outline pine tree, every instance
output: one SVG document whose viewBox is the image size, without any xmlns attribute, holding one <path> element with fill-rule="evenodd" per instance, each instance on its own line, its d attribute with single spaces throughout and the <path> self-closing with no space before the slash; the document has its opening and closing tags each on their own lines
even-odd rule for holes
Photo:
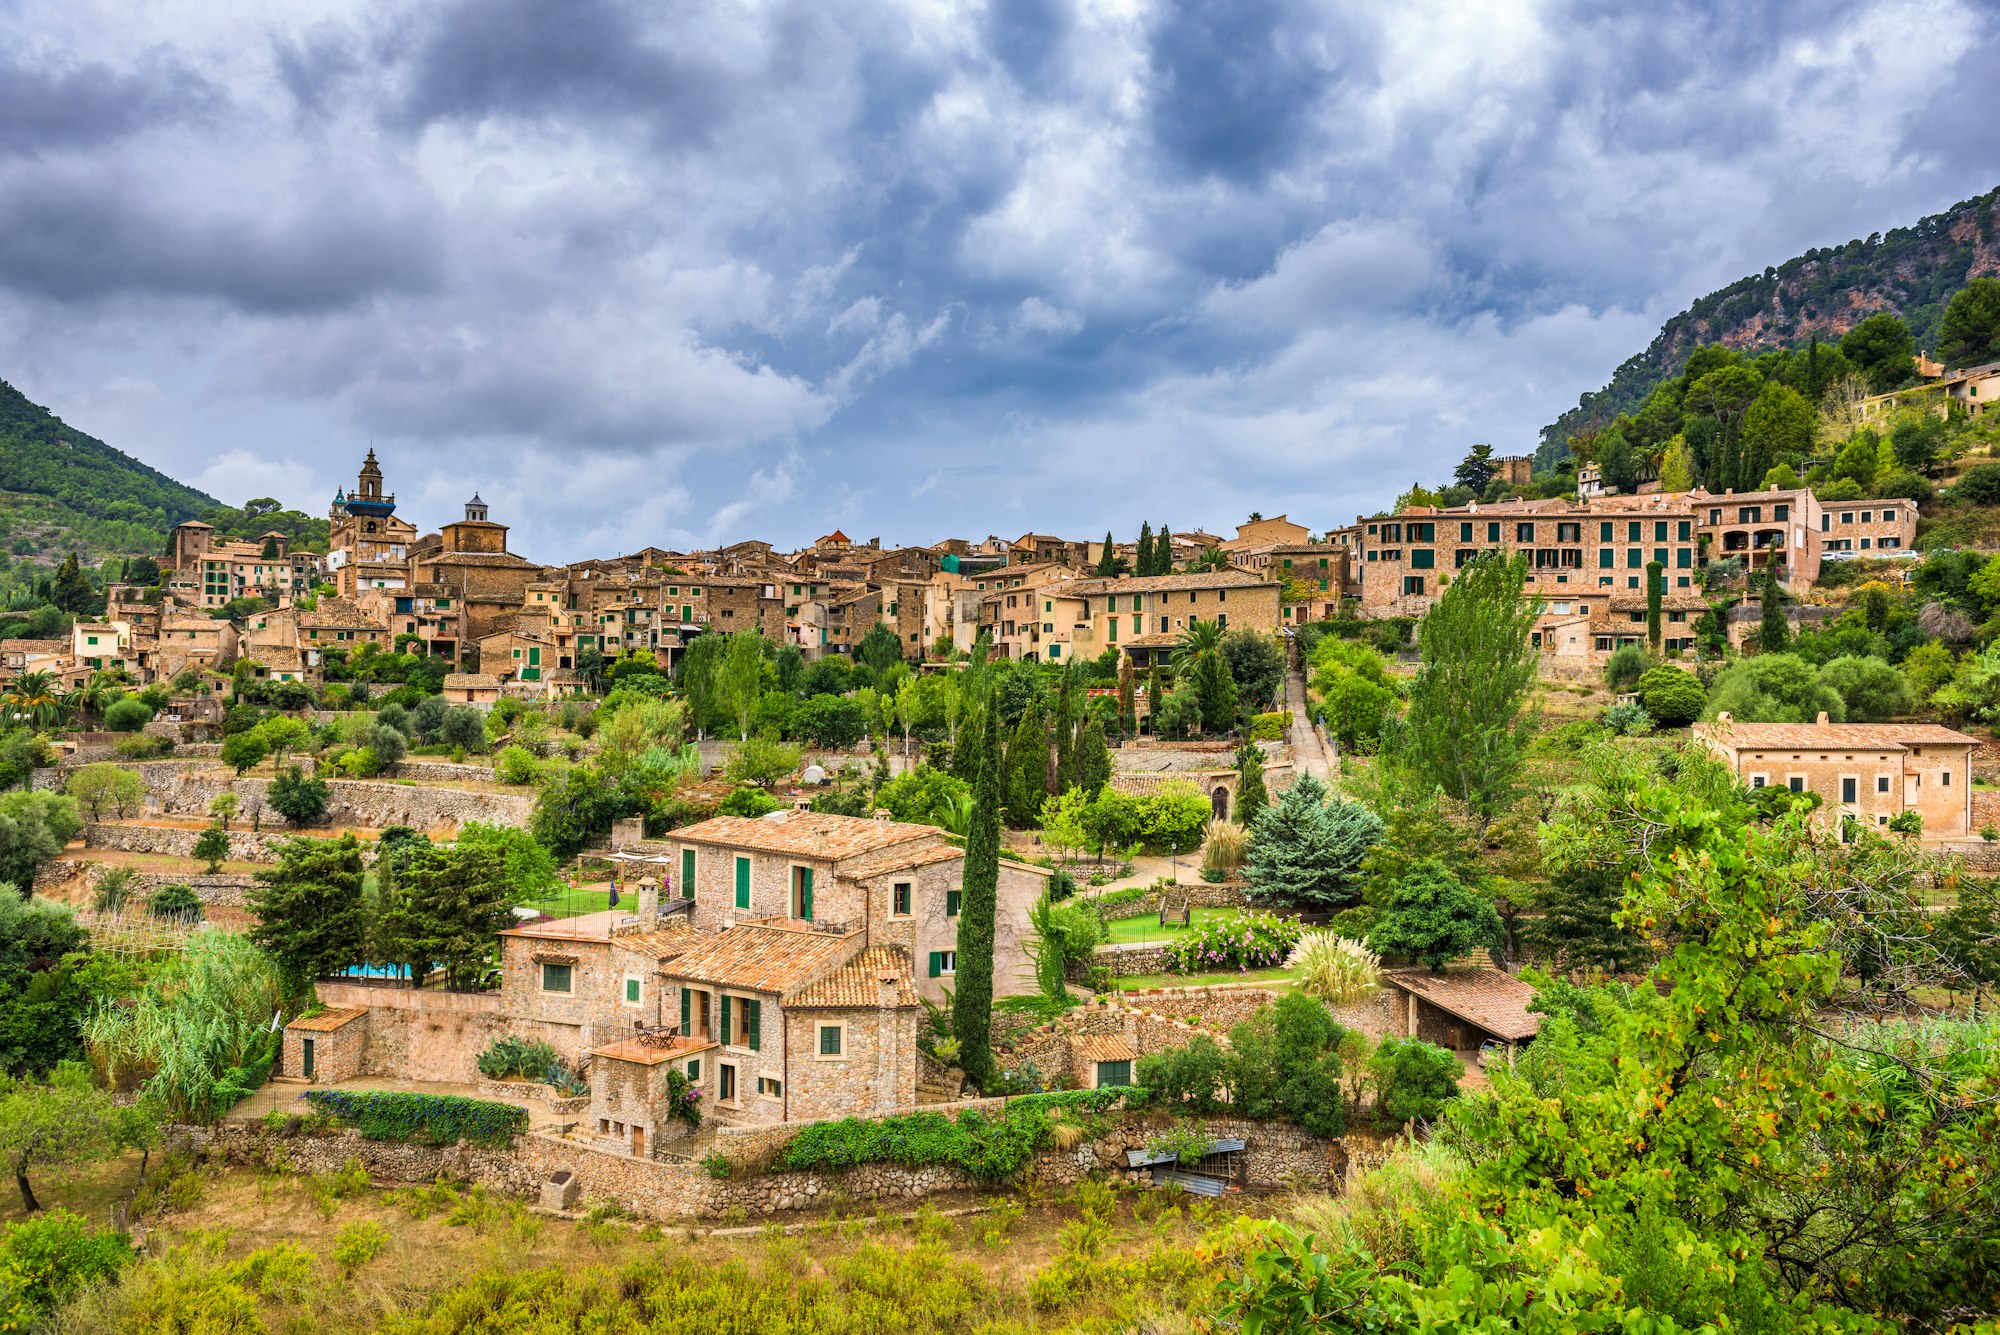
<svg viewBox="0 0 2000 1335">
<path fill-rule="evenodd" d="M 1007 784 L 1005 802 L 1008 825 L 1020 829 L 1030 828 L 1038 823 L 1042 804 L 1048 793 L 1047 782 L 1050 754 L 1048 733 L 1038 707 L 1031 705 L 1024 710 L 1006 753 Z"/>
<path fill-rule="evenodd" d="M 1364 804 L 1342 800 L 1329 801 L 1326 787 L 1310 775 L 1303 775 L 1271 806 L 1266 807 L 1253 822 L 1245 874 L 1253 899 L 1315 909 L 1344 907 L 1358 900 L 1368 853 L 1381 839 L 1384 825 Z"/>
<path fill-rule="evenodd" d="M 363 862 L 359 844 L 351 833 L 338 840 L 296 838 L 281 847 L 277 867 L 255 874 L 261 886 L 250 894 L 248 906 L 256 919 L 250 937 L 267 951 L 292 983 L 299 986 L 360 961 L 366 940 L 367 914 L 362 892 Z"/>
<path fill-rule="evenodd" d="M 1094 572 L 1098 578 L 1110 578 L 1116 575 L 1114 543 L 1112 532 L 1108 530 L 1105 536 L 1100 560 Z"/>
<path fill-rule="evenodd" d="M 1765 577 L 1761 597 L 1761 612 L 1758 638 L 1759 652 L 1770 654 L 1783 653 L 1790 645 L 1790 631 L 1779 586 L 1775 564 L 1766 565 Z"/>
<path fill-rule="evenodd" d="M 1647 620 L 1648 640 L 1652 651 L 1656 656 L 1660 653 L 1662 645 L 1662 603 L 1664 583 L 1663 564 L 1653 560 L 1646 565 L 1647 591 Z"/>
<path fill-rule="evenodd" d="M 1094 799 L 1107 785 L 1113 770 L 1102 720 L 1092 717 L 1082 729 L 1077 749 L 1075 782 L 1087 798 Z"/>
<path fill-rule="evenodd" d="M 386 925 L 396 944 L 395 958 L 442 966 L 450 987 L 473 987 L 490 966 L 496 933 L 514 923 L 512 892 L 504 861 L 504 851 L 495 845 L 411 848 L 401 870 L 402 887 L 395 899 L 394 920 Z"/>
<path fill-rule="evenodd" d="M 960 1043 L 960 1065 L 974 1085 L 984 1089 L 992 1086 L 996 1072 L 990 1045 L 1002 786 L 997 711 L 988 706 L 984 711 L 983 758 L 974 792 L 974 810 L 967 838 L 961 885 L 961 906 L 956 941 L 955 990 L 952 1008 L 953 1030 Z"/>
<path fill-rule="evenodd" d="M 48 599 L 61 611 L 74 613 L 86 611 L 93 601 L 93 591 L 87 578 L 81 570 L 77 554 L 71 551 L 59 565 L 48 593 Z"/>
<path fill-rule="evenodd" d="M 1262 751 L 1254 741 L 1245 741 L 1238 751 L 1236 757 L 1239 780 L 1236 804 L 1236 822 L 1248 829 L 1269 803 L 1268 789 L 1265 782 Z"/>
</svg>

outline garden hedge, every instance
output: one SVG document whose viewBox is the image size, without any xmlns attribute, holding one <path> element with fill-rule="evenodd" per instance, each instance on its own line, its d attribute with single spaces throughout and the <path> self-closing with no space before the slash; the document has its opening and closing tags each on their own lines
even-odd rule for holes
<svg viewBox="0 0 2000 1335">
<path fill-rule="evenodd" d="M 445 1145 L 462 1141 L 483 1148 L 505 1148 L 515 1136 L 528 1131 L 528 1110 L 511 1104 L 453 1096 L 410 1092 L 325 1089 L 308 1091 L 304 1097 L 314 1110 L 355 1128 L 367 1139 Z"/>
<path fill-rule="evenodd" d="M 1120 1087 L 1024 1096 L 1009 1100 L 997 1115 L 969 1109 L 954 1117 L 943 1112 L 920 1112 L 876 1119 L 852 1118 L 809 1125 L 787 1146 L 776 1167 L 801 1170 L 841 1170 L 872 1162 L 892 1162 L 911 1166 L 944 1165 L 988 1181 L 1006 1178 L 1021 1170 L 1048 1142 L 1053 1124 L 1048 1114 L 1053 1109 L 1072 1110 L 1088 1116 L 1105 1112 L 1121 1099 L 1138 1100 L 1144 1091 Z"/>
</svg>

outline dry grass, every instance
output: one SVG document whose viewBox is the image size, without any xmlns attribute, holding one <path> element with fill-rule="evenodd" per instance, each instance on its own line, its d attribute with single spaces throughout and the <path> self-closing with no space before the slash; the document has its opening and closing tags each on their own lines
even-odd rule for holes
<svg viewBox="0 0 2000 1335">
<path fill-rule="evenodd" d="M 1280 1202 L 1252 1197 L 1233 1202 L 1187 1201 L 1092 1182 L 1067 1189 L 1031 1185 L 975 1214 L 948 1218 L 941 1210 L 982 1204 L 977 1197 L 935 1201 L 907 1220 L 856 1202 L 836 1203 L 799 1231 L 720 1234 L 712 1221 L 665 1227 L 623 1219 L 614 1211 L 576 1220 L 548 1217 L 487 1193 L 362 1191 L 348 1196 L 327 1189 L 327 1181 L 238 1169 L 219 1174 L 189 1206 L 158 1221 L 146 1243 L 149 1256 L 172 1258 L 129 1274 L 126 1287 L 85 1298 L 56 1329 L 64 1332 L 141 1330 L 133 1303 L 198 1276 L 233 1274 L 252 1291 L 264 1328 L 302 1335 L 346 1335 L 380 1328 L 481 1275 L 519 1276 L 545 1266 L 581 1283 L 588 1268 L 648 1270 L 686 1262 L 704 1273 L 740 1265 L 743 1285 L 837 1282 L 869 1266 L 902 1271 L 930 1297 L 930 1273 L 971 1288 L 974 1306 L 951 1328 L 1004 1330 L 1185 1329 L 1177 1313 L 1208 1282 L 1191 1260 L 1196 1242 L 1240 1212 L 1267 1216 Z M 896 1308 L 893 1274 L 882 1274 L 883 1296 Z M 879 1329 L 915 1328 L 915 1312 Z"/>
</svg>

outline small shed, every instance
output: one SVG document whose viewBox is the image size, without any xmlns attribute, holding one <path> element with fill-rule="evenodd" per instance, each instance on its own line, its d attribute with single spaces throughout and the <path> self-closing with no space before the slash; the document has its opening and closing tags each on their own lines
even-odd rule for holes
<svg viewBox="0 0 2000 1335">
<path fill-rule="evenodd" d="M 1533 987 L 1495 967 L 1454 967 L 1441 973 L 1424 970 L 1396 970 L 1383 975 L 1391 988 L 1398 1031 L 1457 1052 L 1476 1052 L 1487 1042 L 1498 1042 L 1510 1050 L 1536 1036 L 1542 1018 L 1526 1009 L 1535 996 Z"/>
<path fill-rule="evenodd" d="M 468 704 L 488 709 L 498 702 L 501 692 L 501 681 L 496 675 L 484 673 L 451 673 L 444 677 L 441 688 L 446 700 L 455 705 Z"/>
<path fill-rule="evenodd" d="M 292 1021 L 284 1031 L 282 1067 L 286 1074 L 312 1083 L 331 1084 L 362 1075 L 367 1035 L 367 1007 L 324 1010 Z"/>
</svg>

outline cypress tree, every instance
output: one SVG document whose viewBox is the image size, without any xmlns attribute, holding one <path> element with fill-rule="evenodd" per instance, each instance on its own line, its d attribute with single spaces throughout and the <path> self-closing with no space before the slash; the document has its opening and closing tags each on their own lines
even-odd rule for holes
<svg viewBox="0 0 2000 1335">
<path fill-rule="evenodd" d="M 1173 551 L 1171 530 L 1163 525 L 1157 532 L 1154 547 L 1154 568 L 1150 573 L 1157 576 L 1173 573 Z"/>
<path fill-rule="evenodd" d="M 1238 693 L 1232 674 L 1220 652 L 1216 651 L 1203 656 L 1194 664 L 1193 683 L 1200 706 L 1203 731 L 1220 733 L 1229 731 L 1235 723 Z"/>
<path fill-rule="evenodd" d="M 956 988 L 952 1007 L 953 1030 L 960 1043 L 960 1064 L 974 1084 L 984 1090 L 992 1084 L 996 1073 L 990 1043 L 999 850 L 1000 846 L 1001 768 L 997 710 L 984 708 L 982 760 L 974 790 L 974 810 L 967 838 L 956 948 Z"/>
<path fill-rule="evenodd" d="M 1139 577 L 1145 577 L 1151 574 L 1153 543 L 1150 521 L 1143 521 L 1137 543 L 1134 560 L 1134 574 Z"/>
<path fill-rule="evenodd" d="M 1269 794 L 1264 778 L 1264 768 L 1261 750 L 1255 742 L 1245 740 L 1236 755 L 1239 781 L 1236 803 L 1236 822 L 1247 828 L 1269 804 Z"/>
<path fill-rule="evenodd" d="M 1759 651 L 1765 653 L 1782 653 L 1790 646 L 1790 630 L 1784 611 L 1783 598 L 1778 583 L 1775 564 L 1766 566 L 1764 585 L 1761 595 L 1761 612 L 1758 640 Z"/>
<path fill-rule="evenodd" d="M 1662 602 L 1664 582 L 1663 565 L 1656 560 L 1646 565 L 1647 585 L 1647 619 L 1648 639 L 1652 652 L 1656 655 L 1660 654 L 1662 643 Z"/>
<path fill-rule="evenodd" d="M 1047 775 L 1050 757 L 1048 733 L 1038 708 L 1031 704 L 1023 712 L 1005 757 L 1008 777 L 1006 792 L 1006 812 L 1009 824 L 1015 828 L 1025 829 L 1038 825 L 1042 804 L 1047 795 Z"/>
<path fill-rule="evenodd" d="M 1118 683 L 1119 718 L 1122 732 L 1128 736 L 1137 734 L 1136 708 L 1136 671 L 1129 655 L 1123 655 L 1120 660 Z"/>
<path fill-rule="evenodd" d="M 1076 783 L 1086 797 L 1094 799 L 1107 785 L 1112 772 L 1112 765 L 1102 721 L 1093 717 L 1082 729 L 1077 747 L 1076 770 Z"/>
<path fill-rule="evenodd" d="M 1094 573 L 1101 578 L 1110 578 L 1116 575 L 1115 564 L 1114 542 L 1112 533 L 1108 530 L 1105 536 L 1101 557 Z"/>
<path fill-rule="evenodd" d="M 1054 749 L 1053 782 L 1049 790 L 1056 794 L 1064 793 L 1077 782 L 1076 765 L 1078 721 L 1077 712 L 1076 674 L 1073 663 L 1063 674 L 1059 689 L 1054 724 Z"/>
</svg>

